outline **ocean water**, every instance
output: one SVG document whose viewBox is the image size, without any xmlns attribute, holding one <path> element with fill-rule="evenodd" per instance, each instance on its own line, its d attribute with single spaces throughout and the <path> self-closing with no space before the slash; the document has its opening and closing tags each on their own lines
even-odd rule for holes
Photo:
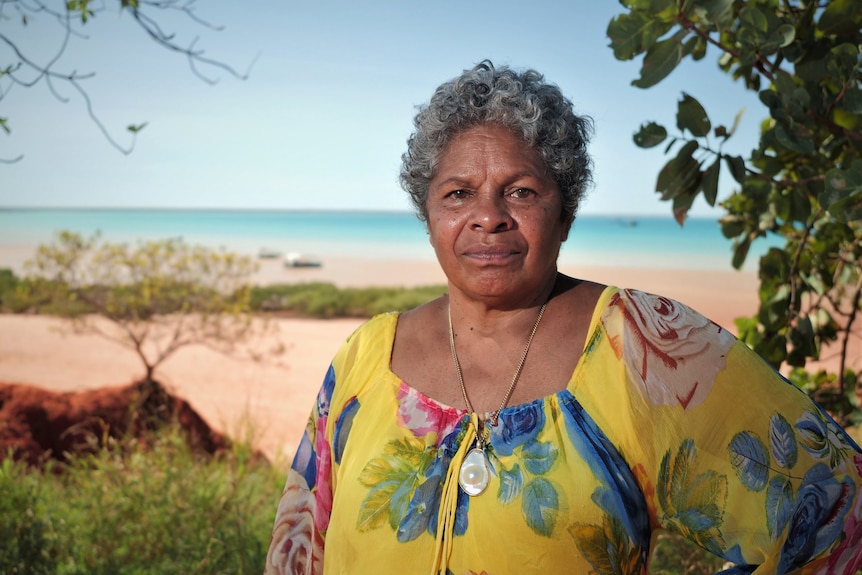
<svg viewBox="0 0 862 575">
<path fill-rule="evenodd" d="M 347 257 L 434 260 L 423 223 L 410 213 L 397 212 L 281 211 L 117 209 L 0 209 L 0 246 L 21 248 L 51 241 L 59 230 L 70 230 L 86 235 L 98 232 L 108 241 L 133 243 L 137 241 L 180 237 L 189 242 L 254 255 L 263 249 L 312 255 L 325 261 L 327 257 Z M 723 237 L 715 219 L 690 218 L 681 229 L 670 216 L 627 217 L 584 215 L 578 217 L 560 255 L 561 264 L 593 266 L 730 270 L 731 242 Z M 746 269 L 756 269 L 757 256 L 768 248 L 767 242 L 754 245 L 746 264 Z"/>
</svg>

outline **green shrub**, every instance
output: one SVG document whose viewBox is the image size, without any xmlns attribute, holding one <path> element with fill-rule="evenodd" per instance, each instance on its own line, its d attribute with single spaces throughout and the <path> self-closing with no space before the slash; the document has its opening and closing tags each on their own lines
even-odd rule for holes
<svg viewBox="0 0 862 575">
<path fill-rule="evenodd" d="M 654 575 L 711 575 L 720 571 L 725 561 L 713 555 L 676 533 L 670 532 L 662 532 L 657 537 L 650 564 L 649 574 Z"/>
<path fill-rule="evenodd" d="M 7 460 L 0 468 L 0 534 L 2 541 L 17 541 L 17 545 L 0 545 L 0 573 L 55 573 L 59 575 L 79 575 L 260 574 L 263 570 L 274 516 L 285 474 L 255 454 L 249 446 L 241 444 L 228 453 L 210 457 L 192 452 L 177 429 L 169 428 L 145 440 L 117 441 L 95 454 L 74 457 L 61 473 L 31 470 Z"/>
<path fill-rule="evenodd" d="M 35 575 L 56 573 L 56 562 L 54 556 L 52 528 L 43 505 L 50 495 L 40 475 L 28 473 L 24 464 L 15 462 L 10 455 L 0 463 L 0 574 Z M 49 484 L 51 476 L 44 476 Z"/>
<path fill-rule="evenodd" d="M 367 317 L 387 311 L 405 311 L 446 293 L 446 286 L 428 286 L 412 288 L 385 288 L 381 287 L 340 289 L 329 283 L 308 283 L 304 284 L 283 284 L 253 287 L 251 291 L 250 299 L 251 308 L 256 311 L 282 312 L 305 316 L 324 318 L 341 317 Z"/>
</svg>

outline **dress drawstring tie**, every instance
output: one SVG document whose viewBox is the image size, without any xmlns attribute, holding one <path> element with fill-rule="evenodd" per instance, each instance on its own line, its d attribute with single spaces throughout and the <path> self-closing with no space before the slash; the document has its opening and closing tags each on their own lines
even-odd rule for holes
<svg viewBox="0 0 862 575">
<path fill-rule="evenodd" d="M 460 487 L 458 479 L 460 469 L 468 451 L 474 446 L 477 436 L 476 431 L 479 427 L 479 421 L 478 414 L 474 413 L 470 415 L 471 423 L 467 427 L 457 450 L 453 455 L 447 471 L 443 487 L 438 515 L 434 562 L 431 575 L 446 575 L 451 555 Z"/>
</svg>

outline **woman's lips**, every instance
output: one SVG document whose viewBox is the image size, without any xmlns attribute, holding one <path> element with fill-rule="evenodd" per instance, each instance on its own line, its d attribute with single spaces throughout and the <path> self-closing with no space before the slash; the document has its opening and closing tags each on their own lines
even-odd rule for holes
<svg viewBox="0 0 862 575">
<path fill-rule="evenodd" d="M 521 252 L 515 248 L 501 247 L 488 247 L 486 248 L 476 248 L 470 249 L 465 252 L 465 256 L 469 258 L 489 262 L 500 261 L 508 259 L 519 254 Z"/>
</svg>

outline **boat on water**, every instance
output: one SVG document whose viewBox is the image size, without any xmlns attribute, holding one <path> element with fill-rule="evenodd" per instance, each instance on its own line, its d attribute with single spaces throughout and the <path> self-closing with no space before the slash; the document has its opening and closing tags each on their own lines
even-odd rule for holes
<svg viewBox="0 0 862 575">
<path fill-rule="evenodd" d="M 284 258 L 284 266 L 297 268 L 308 267 L 322 267 L 322 261 L 312 256 L 305 255 L 298 253 L 287 253 Z"/>
<path fill-rule="evenodd" d="M 273 249 L 264 247 L 259 250 L 258 257 L 261 259 L 277 259 L 282 256 L 282 252 L 278 250 Z"/>
</svg>

